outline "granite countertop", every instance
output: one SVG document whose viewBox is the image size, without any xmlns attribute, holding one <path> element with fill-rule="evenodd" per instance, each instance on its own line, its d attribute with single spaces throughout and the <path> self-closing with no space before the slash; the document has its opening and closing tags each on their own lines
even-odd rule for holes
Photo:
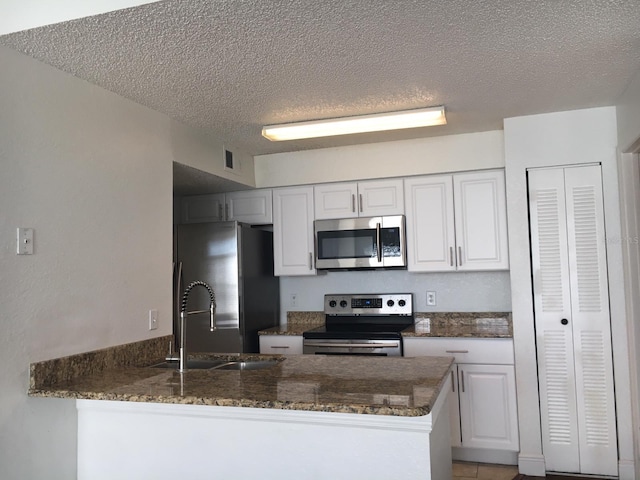
<svg viewBox="0 0 640 480">
<path fill-rule="evenodd" d="M 259 331 L 259 335 L 290 335 L 292 336 L 301 335 L 306 331 L 316 328 L 325 324 L 325 316 L 323 312 L 311 312 L 289 311 L 287 314 L 287 324 L 273 327 Z"/>
<path fill-rule="evenodd" d="M 513 338 L 512 317 L 510 312 L 439 312 L 425 313 L 421 312 L 415 314 L 415 324 L 401 332 L 404 337 L 435 337 L 488 338 Z M 273 327 L 259 332 L 260 335 L 301 335 L 306 331 L 324 325 L 324 312 L 287 312 L 287 325 Z"/>
<path fill-rule="evenodd" d="M 414 325 L 402 331 L 403 337 L 449 337 L 472 338 L 513 338 L 511 313 L 507 312 L 451 312 L 443 313 L 438 312 L 434 313 L 416 313 Z"/>
<path fill-rule="evenodd" d="M 111 349 L 31 364 L 31 396 L 46 397 L 228 406 L 403 416 L 421 416 L 429 413 L 447 377 L 453 361 L 453 357 L 372 357 L 296 355 L 292 356 L 256 355 L 205 355 L 209 358 L 232 359 L 242 358 L 277 359 L 275 366 L 259 370 L 190 370 L 181 375 L 178 371 L 148 367 L 155 362 L 148 355 L 137 353 L 140 365 L 132 365 L 123 355 L 128 346 L 121 346 L 115 357 L 110 353 Z M 164 341 L 155 341 L 154 349 Z"/>
</svg>

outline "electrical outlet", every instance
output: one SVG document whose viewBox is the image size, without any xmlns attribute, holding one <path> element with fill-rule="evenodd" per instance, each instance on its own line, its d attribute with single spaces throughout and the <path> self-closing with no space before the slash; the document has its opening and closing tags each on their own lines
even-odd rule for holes
<svg viewBox="0 0 640 480">
<path fill-rule="evenodd" d="M 298 303 L 298 297 L 297 293 L 292 293 L 290 296 L 290 306 L 293 307 L 297 307 Z"/>
<path fill-rule="evenodd" d="M 149 330 L 154 330 L 158 328 L 158 311 L 155 309 L 151 309 L 153 310 L 149 310 L 149 315 L 148 319 L 149 323 Z"/>
<path fill-rule="evenodd" d="M 436 304 L 436 292 L 434 291 L 427 291 L 426 294 L 426 305 L 429 306 L 435 306 Z"/>
</svg>

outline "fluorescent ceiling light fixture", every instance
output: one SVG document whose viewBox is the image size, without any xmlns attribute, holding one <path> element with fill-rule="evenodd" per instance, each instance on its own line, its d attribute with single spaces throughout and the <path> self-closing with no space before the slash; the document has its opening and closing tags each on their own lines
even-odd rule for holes
<svg viewBox="0 0 640 480">
<path fill-rule="evenodd" d="M 444 106 L 426 108 L 368 115 L 348 117 L 266 126 L 262 130 L 262 135 L 272 141 L 280 141 L 360 133 L 404 129 L 446 124 Z"/>
</svg>

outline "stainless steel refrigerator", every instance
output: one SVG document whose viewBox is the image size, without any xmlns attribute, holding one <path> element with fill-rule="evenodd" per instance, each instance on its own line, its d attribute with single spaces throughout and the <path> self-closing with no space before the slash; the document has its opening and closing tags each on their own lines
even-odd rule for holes
<svg viewBox="0 0 640 480">
<path fill-rule="evenodd" d="M 208 283 L 215 293 L 217 331 L 210 332 L 208 314 L 189 315 L 186 320 L 186 343 L 189 352 L 246 353 L 259 352 L 258 331 L 277 325 L 279 321 L 279 278 L 273 275 L 273 236 L 271 232 L 235 222 L 208 223 L 177 225 L 174 248 L 177 255 L 174 271 L 174 335 L 178 338 L 180 302 L 185 288 L 193 281 L 199 280 Z M 208 292 L 203 288 L 194 288 L 189 295 L 187 311 L 208 310 L 210 301 Z"/>
</svg>

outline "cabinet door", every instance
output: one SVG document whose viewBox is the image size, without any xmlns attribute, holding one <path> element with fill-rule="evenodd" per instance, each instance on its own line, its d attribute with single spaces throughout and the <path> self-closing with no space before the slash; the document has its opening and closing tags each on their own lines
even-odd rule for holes
<svg viewBox="0 0 640 480">
<path fill-rule="evenodd" d="M 274 273 L 279 276 L 294 275 L 315 275 L 316 271 L 313 264 L 314 242 L 313 221 L 313 187 L 292 187 L 288 188 L 273 189 L 273 196 L 274 262 Z"/>
<path fill-rule="evenodd" d="M 203 195 L 186 196 L 181 199 L 181 223 L 199 223 L 224 221 L 224 212 L 225 194 L 209 194 Z"/>
<path fill-rule="evenodd" d="M 272 193 L 271 189 L 254 190 L 226 193 L 226 219 L 257 225 L 262 224 L 270 224 L 273 222 L 272 209 Z"/>
<path fill-rule="evenodd" d="M 379 180 L 360 182 L 358 184 L 358 211 L 360 216 L 368 216 L 399 215 L 405 214 L 403 190 L 403 179 L 391 179 L 389 180 Z"/>
<path fill-rule="evenodd" d="M 481 365 L 459 364 L 458 369 L 462 447 L 483 448 L 518 451 L 519 447 L 517 424 L 515 377 L 513 366 L 503 365 Z"/>
<path fill-rule="evenodd" d="M 333 184 L 322 184 L 314 186 L 315 219 L 327 219 L 350 218 L 358 216 L 357 193 L 357 183 L 335 183 Z"/>
<path fill-rule="evenodd" d="M 508 269 L 508 246 L 506 212 L 505 179 L 503 171 L 487 171 L 485 172 L 473 172 L 454 175 L 456 249 L 458 270 L 491 270 Z"/>
<path fill-rule="evenodd" d="M 259 335 L 260 349 L 260 354 L 281 354 L 286 355 L 299 354 L 303 354 L 303 337 L 300 335 Z"/>
<path fill-rule="evenodd" d="M 452 178 L 449 174 L 408 178 L 404 180 L 404 187 L 407 230 L 407 247 L 408 271 L 452 271 L 456 269 L 455 262 L 455 234 Z"/>
</svg>

